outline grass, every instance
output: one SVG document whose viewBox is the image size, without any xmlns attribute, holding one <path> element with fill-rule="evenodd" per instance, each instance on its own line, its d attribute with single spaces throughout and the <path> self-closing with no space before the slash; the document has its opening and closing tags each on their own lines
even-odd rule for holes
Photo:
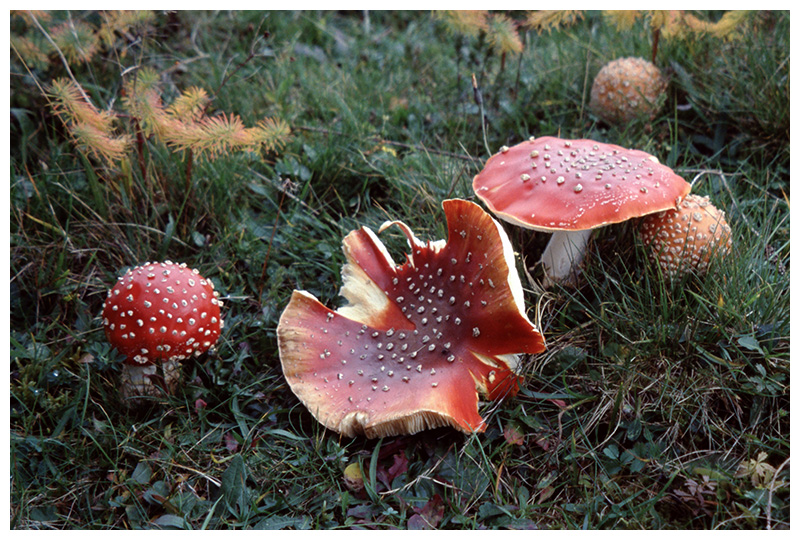
<svg viewBox="0 0 800 540">
<path fill-rule="evenodd" d="M 789 12 L 756 13 L 753 29 L 738 39 L 662 40 L 658 62 L 672 77 L 666 106 L 654 120 L 615 128 L 600 123 L 586 107 L 593 73 L 618 55 L 650 55 L 650 35 L 643 26 L 621 34 L 594 12 L 567 28 L 541 34 L 528 31 L 523 55 L 501 59 L 482 37 L 455 36 L 429 13 L 259 12 L 166 13 L 117 37 L 88 62 L 71 62 L 71 70 L 98 108 L 118 110 L 124 70 L 140 65 L 160 71 L 167 101 L 194 84 L 212 94 L 211 110 L 240 115 L 248 126 L 269 115 L 289 123 L 293 135 L 282 150 L 234 152 L 211 161 L 171 150 L 151 136 L 121 164 L 105 164 L 79 152 L 49 108 L 43 88 L 67 72 L 55 52 L 44 65 L 11 53 L 10 424 L 11 527 L 16 529 L 263 528 L 562 528 L 757 529 L 789 527 Z M 331 308 L 340 304 L 341 238 L 362 225 L 376 230 L 385 219 L 403 219 L 422 240 L 444 238 L 441 200 L 454 197 L 472 199 L 471 180 L 492 150 L 537 134 L 591 139 L 644 149 L 674 168 L 726 213 L 734 232 L 735 250 L 703 278 L 691 276 L 669 285 L 648 262 L 631 223 L 608 227 L 594 236 L 579 288 L 539 289 L 534 264 L 547 236 L 506 226 L 519 257 L 529 314 L 546 336 L 548 350 L 524 362 L 525 383 L 516 399 L 482 406 L 487 432 L 467 437 L 448 428 L 379 440 L 343 439 L 323 429 L 291 393 L 281 373 L 274 329 L 293 289 L 306 289 Z M 106 343 L 98 316 L 107 289 L 127 266 L 165 258 L 188 263 L 210 278 L 225 298 L 225 329 L 216 351 L 184 366 L 184 388 L 135 410 L 124 407 L 115 388 L 122 358 Z M 42 19 L 43 29 L 81 20 L 98 27 L 103 18 L 96 12 L 56 12 Z M 13 15 L 11 33 L 42 41 L 42 33 L 20 15 Z M 359 462 L 366 482 L 362 491 L 346 489 L 343 470 Z M 406 248 L 399 232 L 381 234 L 398 261 Z M 474 72 L 484 99 L 485 133 L 470 82 Z M 132 119 L 121 117 L 117 131 L 135 136 Z"/>
</svg>

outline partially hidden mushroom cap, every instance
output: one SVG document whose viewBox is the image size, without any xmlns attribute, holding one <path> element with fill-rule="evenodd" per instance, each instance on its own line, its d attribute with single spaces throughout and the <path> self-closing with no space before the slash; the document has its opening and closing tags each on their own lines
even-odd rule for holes
<svg viewBox="0 0 800 540">
<path fill-rule="evenodd" d="M 603 66 L 594 79 L 591 91 L 590 108 L 607 122 L 614 124 L 625 123 L 642 117 L 651 119 L 657 113 L 662 101 L 661 97 L 666 89 L 667 81 L 657 66 L 650 62 L 641 58 L 629 57 L 615 60 Z"/>
<path fill-rule="evenodd" d="M 484 167 L 473 179 L 473 190 L 495 215 L 517 225 L 541 231 L 576 231 L 592 229 L 676 207 L 690 191 L 690 184 L 668 167 L 659 163 L 655 157 L 643 151 L 627 149 L 616 145 L 597 142 L 589 139 L 569 140 L 546 136 L 527 140 L 510 148 L 505 147 L 488 159 Z"/>
<path fill-rule="evenodd" d="M 411 247 L 404 264 L 398 266 L 375 234 L 365 227 L 350 233 L 344 240 L 345 263 L 341 294 L 349 303 L 333 312 L 306 291 L 295 291 L 281 317 L 277 332 L 282 369 L 292 390 L 321 423 L 342 435 L 376 437 L 413 433 L 430 428 L 450 425 L 467 433 L 486 429 L 478 410 L 478 392 L 493 400 L 516 393 L 519 382 L 518 354 L 544 351 L 544 339 L 524 313 L 523 293 L 510 244 L 500 225 L 473 202 L 449 199 L 442 204 L 448 222 L 448 240 L 422 243 L 403 222 L 385 222 L 379 232 L 392 225 L 399 226 Z"/>
<path fill-rule="evenodd" d="M 221 303 L 212 282 L 202 277 L 198 271 L 188 268 L 186 264 L 177 264 L 167 261 L 142 264 L 128 270 L 109 291 L 102 312 L 104 329 L 108 340 L 121 353 L 126 356 L 126 364 L 145 366 L 160 361 L 177 361 L 206 352 L 217 340 L 224 325 L 220 312 Z"/>
<path fill-rule="evenodd" d="M 643 241 L 649 248 L 649 257 L 660 266 L 665 277 L 675 279 L 691 271 L 701 274 L 706 272 L 713 257 L 724 257 L 731 251 L 732 245 L 731 229 L 726 220 L 724 212 L 716 208 L 710 201 L 708 197 L 690 194 L 682 202 L 678 208 L 650 215 L 643 219 L 639 230 Z"/>
</svg>

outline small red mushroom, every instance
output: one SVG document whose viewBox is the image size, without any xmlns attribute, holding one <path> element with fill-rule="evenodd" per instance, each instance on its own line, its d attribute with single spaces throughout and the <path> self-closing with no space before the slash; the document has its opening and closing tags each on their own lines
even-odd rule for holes
<svg viewBox="0 0 800 540">
<path fill-rule="evenodd" d="M 648 153 L 586 139 L 568 140 L 552 137 L 539 137 L 502 150 L 489 158 L 480 173 L 473 178 L 473 190 L 495 215 L 511 223 L 531 229 L 554 233 L 541 258 L 545 271 L 545 285 L 568 281 L 582 260 L 592 229 L 676 207 L 690 191 L 690 184 Z"/>
<path fill-rule="evenodd" d="M 657 66 L 650 62 L 641 58 L 629 57 L 615 60 L 605 65 L 598 73 L 594 80 L 591 91 L 590 108 L 610 124 L 624 124 L 638 118 L 652 119 L 657 113 L 664 101 L 664 96 L 667 85 L 667 80 Z"/>
<path fill-rule="evenodd" d="M 109 291 L 103 306 L 102 316 L 105 333 L 110 343 L 126 357 L 122 372 L 122 395 L 127 398 L 145 395 L 155 396 L 162 392 L 173 393 L 180 378 L 180 361 L 204 353 L 215 344 L 224 325 L 220 311 L 222 304 L 212 282 L 202 277 L 197 270 L 189 269 L 186 264 L 175 264 L 170 261 L 142 264 L 127 271 Z M 153 382 L 161 377 L 161 385 Z"/>
<path fill-rule="evenodd" d="M 327 427 L 346 436 L 379 437 L 412 433 L 431 428 L 449 425 L 467 433 L 484 431 L 486 425 L 478 412 L 478 392 L 493 400 L 516 393 L 519 384 L 518 365 L 520 354 L 544 351 L 544 339 L 525 314 L 523 292 L 510 243 L 501 226 L 476 204 L 461 200 L 446 200 L 443 204 L 448 226 L 448 240 L 422 243 L 402 221 L 386 222 L 379 232 L 394 224 L 405 234 L 411 250 L 404 264 L 398 266 L 375 234 L 365 227 L 350 233 L 344 240 L 343 286 L 340 293 L 349 303 L 333 312 L 306 291 L 295 291 L 281 317 L 277 330 L 281 367 L 292 390 L 317 419 Z"/>
<path fill-rule="evenodd" d="M 660 266 L 663 274 L 668 280 L 678 279 L 692 271 L 700 275 L 705 273 L 714 257 L 724 258 L 732 249 L 732 230 L 725 219 L 725 213 L 711 204 L 709 197 L 690 194 L 683 200 L 678 209 L 669 210 L 647 216 L 643 219 L 639 229 L 643 242 L 649 246 L 649 256 L 652 261 Z"/>
</svg>

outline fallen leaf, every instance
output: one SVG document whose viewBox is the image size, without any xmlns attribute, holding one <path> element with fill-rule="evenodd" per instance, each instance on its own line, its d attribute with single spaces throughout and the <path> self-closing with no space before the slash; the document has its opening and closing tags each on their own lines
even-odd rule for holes
<svg viewBox="0 0 800 540">
<path fill-rule="evenodd" d="M 444 502 L 438 494 L 434 494 L 428 502 L 423 507 L 419 508 L 415 514 L 408 519 L 408 530 L 425 530 L 436 529 L 444 515 Z"/>
<path fill-rule="evenodd" d="M 399 452 L 392 455 L 393 460 L 393 464 L 386 468 L 384 464 L 379 464 L 376 471 L 376 478 L 385 485 L 387 489 L 392 489 L 392 481 L 397 477 L 408 470 L 408 460 L 403 452 Z"/>
<path fill-rule="evenodd" d="M 226 448 L 232 453 L 238 450 L 239 445 L 234 436 L 230 433 L 226 433 L 223 437 L 225 444 Z"/>
<path fill-rule="evenodd" d="M 567 406 L 566 402 L 560 399 L 549 399 L 546 401 L 549 401 L 554 404 L 562 410 L 566 409 L 568 407 Z"/>
<path fill-rule="evenodd" d="M 534 440 L 535 444 L 541 448 L 545 451 L 549 451 L 551 444 L 548 438 L 541 437 Z"/>
<path fill-rule="evenodd" d="M 398 453 L 393 456 L 394 461 L 393 465 L 388 468 L 387 473 L 387 478 L 391 481 L 395 478 L 401 474 L 405 473 L 408 469 L 408 460 L 404 453 Z"/>
<path fill-rule="evenodd" d="M 506 426 L 503 432 L 504 437 L 506 442 L 511 445 L 516 445 L 520 446 L 524 444 L 524 435 L 516 428 L 512 426 Z"/>
<path fill-rule="evenodd" d="M 541 504 L 552 496 L 555 492 L 555 488 L 552 486 L 547 486 L 542 489 L 539 493 L 537 501 L 538 504 Z"/>
<path fill-rule="evenodd" d="M 352 517 L 358 520 L 372 520 L 375 511 L 372 505 L 364 505 L 362 504 L 349 508 L 347 512 L 347 517 Z"/>
</svg>

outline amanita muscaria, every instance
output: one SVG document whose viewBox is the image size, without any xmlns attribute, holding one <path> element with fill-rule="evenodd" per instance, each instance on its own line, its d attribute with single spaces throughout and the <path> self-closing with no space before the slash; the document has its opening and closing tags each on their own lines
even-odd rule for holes
<svg viewBox="0 0 800 540">
<path fill-rule="evenodd" d="M 340 293 L 348 303 L 334 311 L 324 306 L 309 292 L 295 290 L 281 317 L 277 331 L 281 365 L 291 389 L 315 417 L 327 427 L 346 436 L 378 437 L 414 433 L 425 429 L 450 425 L 466 433 L 484 431 L 485 423 L 478 411 L 478 393 L 492 400 L 516 394 L 519 383 L 519 355 L 544 351 L 544 338 L 525 315 L 523 293 L 509 240 L 499 224 L 476 204 L 462 200 L 446 200 L 443 204 L 448 226 L 448 240 L 421 242 L 402 221 L 385 222 L 378 232 L 395 225 L 406 235 L 410 248 L 404 264 L 397 265 L 376 235 L 366 226 L 347 235 L 343 247 L 346 259 Z"/>
<path fill-rule="evenodd" d="M 655 157 L 645 152 L 587 139 L 569 140 L 546 136 L 527 140 L 512 147 L 504 147 L 488 159 L 483 169 L 473 178 L 473 190 L 495 215 L 511 223 L 534 230 L 553 233 L 541 259 L 545 272 L 545 285 L 568 281 L 582 260 L 592 229 L 677 207 L 690 190 L 690 184 L 668 167 L 659 163 Z"/>
<path fill-rule="evenodd" d="M 649 258 L 659 265 L 664 276 L 669 280 L 678 279 L 691 272 L 703 275 L 715 257 L 722 259 L 732 250 L 732 231 L 726 220 L 724 212 L 718 209 L 710 202 L 709 197 L 690 194 L 681 203 L 678 208 L 650 215 L 643 219 L 639 229 L 642 240 L 649 248 Z"/>
<path fill-rule="evenodd" d="M 122 393 L 125 398 L 140 396 L 155 396 L 161 393 L 173 393 L 180 378 L 180 362 L 187 358 L 198 356 L 211 348 L 218 339 L 224 324 L 220 311 L 222 304 L 212 282 L 185 265 L 166 261 L 143 264 L 128 270 L 109 291 L 102 312 L 104 329 L 108 340 L 126 358 L 122 368 Z"/>
<path fill-rule="evenodd" d="M 638 118 L 652 119 L 657 113 L 664 100 L 663 96 L 667 87 L 667 80 L 656 65 L 642 58 L 626 57 L 609 62 L 600 70 L 594 80 L 591 91 L 590 108 L 603 119 L 612 124 L 624 124 Z"/>
</svg>

